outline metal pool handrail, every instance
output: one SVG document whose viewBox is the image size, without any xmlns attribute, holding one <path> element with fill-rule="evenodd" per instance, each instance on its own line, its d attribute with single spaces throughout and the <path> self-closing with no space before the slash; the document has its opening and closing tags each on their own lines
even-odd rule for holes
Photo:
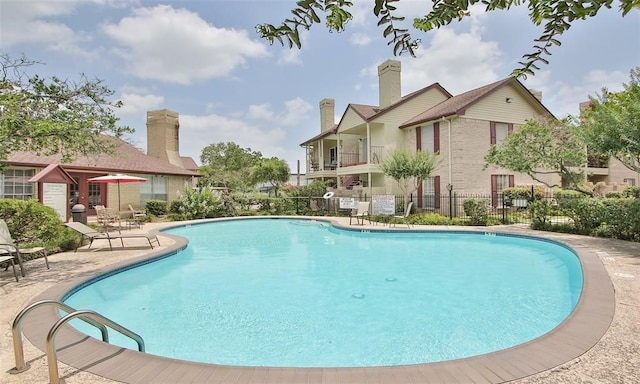
<svg viewBox="0 0 640 384">
<path fill-rule="evenodd" d="M 14 374 L 20 373 L 29 369 L 29 364 L 25 363 L 23 347 L 22 332 L 21 322 L 26 315 L 38 307 L 45 305 L 53 305 L 62 310 L 68 313 L 76 312 L 77 310 L 66 304 L 56 300 L 40 300 L 29 305 L 20 311 L 14 320 L 12 326 L 12 332 L 14 351 L 16 366 L 8 371 L 9 373 Z M 92 319 L 88 318 L 80 317 L 80 319 L 100 329 L 103 341 L 108 342 L 108 332 L 106 326 Z"/>
<path fill-rule="evenodd" d="M 58 368 L 57 361 L 55 343 L 55 337 L 59 329 L 67 322 L 75 318 L 85 318 L 90 319 L 104 326 L 105 325 L 134 340 L 138 345 L 138 349 L 141 353 L 145 351 L 144 341 L 140 335 L 118 324 L 94 311 L 88 310 L 79 310 L 69 314 L 60 319 L 53 325 L 48 334 L 46 339 L 47 353 L 47 357 L 49 372 L 50 384 L 59 384 Z"/>
</svg>

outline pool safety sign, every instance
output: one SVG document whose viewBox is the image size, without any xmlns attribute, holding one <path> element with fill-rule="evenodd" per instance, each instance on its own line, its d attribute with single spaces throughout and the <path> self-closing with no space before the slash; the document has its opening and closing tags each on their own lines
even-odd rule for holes
<svg viewBox="0 0 640 384">
<path fill-rule="evenodd" d="M 339 198 L 339 208 L 342 209 L 356 209 L 358 201 L 354 198 L 350 197 L 343 197 Z"/>
<path fill-rule="evenodd" d="M 373 209 L 373 215 L 391 215 L 395 214 L 395 195 L 372 195 Z"/>
</svg>

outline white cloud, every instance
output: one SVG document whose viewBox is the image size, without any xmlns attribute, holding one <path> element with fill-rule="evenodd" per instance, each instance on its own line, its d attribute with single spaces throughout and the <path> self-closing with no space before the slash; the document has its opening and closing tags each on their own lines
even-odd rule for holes
<svg viewBox="0 0 640 384">
<path fill-rule="evenodd" d="M 80 44 L 89 40 L 89 36 L 83 32 L 75 31 L 63 23 L 49 20 L 53 18 L 72 14 L 77 6 L 78 2 L 68 1 L 58 1 L 54 2 L 48 1 L 3 1 L 0 16 L 0 21 L 2 25 L 2 47 L 5 49 L 16 46 L 33 44 L 46 46 L 47 50 L 56 51 L 78 56 L 92 56 L 91 52 L 81 48 Z"/>
<path fill-rule="evenodd" d="M 307 102 L 300 98 L 285 101 L 285 110 L 279 113 L 276 113 L 271 110 L 269 104 L 251 105 L 247 114 L 246 117 L 253 120 L 262 120 L 266 122 L 273 123 L 278 125 L 287 127 L 294 126 L 308 117 L 309 112 L 313 110 L 313 107 Z"/>
<path fill-rule="evenodd" d="M 145 92 L 122 92 L 120 98 L 123 103 L 122 107 L 118 109 L 118 116 L 139 116 L 145 114 L 147 111 L 157 109 L 164 103 L 164 97 Z"/>
<path fill-rule="evenodd" d="M 296 98 L 285 102 L 285 111 L 278 116 L 278 120 L 282 125 L 287 126 L 293 126 L 297 125 L 300 121 L 304 120 L 310 112 L 314 109 L 312 105 L 300 98 Z"/>
<path fill-rule="evenodd" d="M 247 118 L 255 120 L 261 120 L 274 121 L 274 113 L 270 109 L 269 104 L 262 104 L 260 105 L 253 105 L 249 106 L 249 110 L 247 114 Z"/>
<path fill-rule="evenodd" d="M 365 46 L 371 43 L 372 39 L 369 35 L 362 33 L 354 33 L 350 38 L 351 43 L 358 46 Z"/>
<path fill-rule="evenodd" d="M 286 49 L 282 51 L 278 60 L 278 64 L 302 64 L 302 61 L 300 57 L 300 50 L 296 48 L 292 48 L 290 49 Z"/>
<path fill-rule="evenodd" d="M 251 123 L 242 120 L 214 114 L 204 116 L 180 115 L 181 136 L 180 141 L 180 151 L 182 156 L 190 156 L 195 159 L 199 159 L 202 149 L 208 145 L 223 142 L 233 142 L 244 148 L 250 148 L 255 151 L 261 152 L 265 157 L 281 156 L 288 152 L 283 144 L 288 133 L 283 129 L 270 126 L 266 128 L 257 123 Z"/>
<path fill-rule="evenodd" d="M 185 9 L 176 9 L 170 6 L 160 5 L 153 8 L 139 8 L 133 11 L 132 15 L 124 18 L 117 24 L 105 24 L 102 30 L 120 46 L 114 51 L 125 60 L 127 71 L 140 78 L 157 80 L 170 83 L 189 84 L 199 80 L 228 76 L 236 68 L 245 64 L 247 58 L 263 57 L 268 55 L 265 45 L 250 39 L 246 31 L 226 28 L 218 28 L 208 23 L 197 14 Z"/>
<path fill-rule="evenodd" d="M 433 32 L 429 46 L 418 49 L 416 58 L 404 60 L 402 72 L 403 93 L 408 93 L 433 83 L 438 82 L 450 92 L 456 94 L 496 81 L 499 77 L 495 71 L 501 53 L 496 42 L 483 41 L 481 34 L 468 32 L 456 33 L 452 28 L 445 28 Z"/>
<path fill-rule="evenodd" d="M 601 89 L 605 87 L 612 91 L 621 91 L 623 88 L 622 83 L 629 81 L 629 74 L 621 71 L 607 71 L 595 69 L 586 73 L 583 78 L 553 80 L 551 71 L 538 71 L 535 76 L 530 76 L 523 82 L 528 88 L 538 90 L 542 92 L 542 102 L 556 117 L 561 118 L 571 115 L 577 115 L 579 112 L 579 103 L 588 100 L 589 96 L 595 96 L 601 93 Z"/>
</svg>

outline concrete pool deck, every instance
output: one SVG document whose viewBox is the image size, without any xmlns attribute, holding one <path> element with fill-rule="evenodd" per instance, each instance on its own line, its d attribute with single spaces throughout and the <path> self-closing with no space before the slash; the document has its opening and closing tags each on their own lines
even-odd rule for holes
<svg viewBox="0 0 640 384">
<path fill-rule="evenodd" d="M 201 364 L 185 363 L 194 369 L 187 373 L 174 360 L 151 357 L 125 369 L 121 358 L 140 354 L 112 346 L 101 356 L 102 343 L 94 340 L 84 340 L 77 345 L 66 347 L 64 331 L 57 340 L 60 379 L 65 384 L 86 383 L 206 383 L 409 383 L 491 383 L 508 382 L 525 384 L 532 383 L 640 383 L 640 248 L 640 244 L 615 240 L 533 231 L 521 226 L 499 226 L 474 229 L 484 232 L 499 232 L 538 236 L 564 242 L 573 247 L 596 270 L 604 272 L 597 278 L 606 292 L 607 285 L 615 290 L 615 312 L 611 311 L 612 318 L 595 308 L 587 309 L 590 313 L 568 330 L 588 334 L 591 328 L 604 326 L 602 339 L 582 342 L 567 338 L 549 342 L 534 341 L 524 350 L 505 352 L 492 361 L 492 354 L 452 362 L 416 365 L 402 368 L 332 369 L 284 369 L 218 367 L 213 371 L 200 369 Z M 32 367 L 23 373 L 12 375 L 7 372 L 15 366 L 11 335 L 11 323 L 18 312 L 35 299 L 61 289 L 79 279 L 93 276 L 97 270 L 144 256 L 154 251 L 144 246 L 145 239 L 127 239 L 127 250 L 85 250 L 56 254 L 49 257 L 51 269 L 46 271 L 43 259 L 26 262 L 27 275 L 16 284 L 11 271 L 0 271 L 2 336 L 0 342 L 0 383 L 43 383 L 49 381 L 46 355 L 43 351 L 44 337 L 50 326 L 38 326 L 39 316 L 35 312 L 25 318 L 24 358 Z M 379 226 L 349 226 L 348 218 L 327 218 L 353 229 L 383 228 Z M 559 365 L 553 361 L 568 349 L 577 356 Z M 174 239 L 161 235 L 162 251 L 176 244 Z M 469 230 L 474 228 L 464 227 L 417 227 L 417 229 L 452 230 Z M 114 373 L 120 380 L 111 380 L 87 371 Z M 172 226 L 178 223 L 145 224 L 145 230 Z M 64 361 L 74 361 L 76 368 L 66 365 Z M 515 376 L 525 377 L 516 380 L 508 379 Z M 603 312 L 607 312 L 605 301 Z"/>
</svg>

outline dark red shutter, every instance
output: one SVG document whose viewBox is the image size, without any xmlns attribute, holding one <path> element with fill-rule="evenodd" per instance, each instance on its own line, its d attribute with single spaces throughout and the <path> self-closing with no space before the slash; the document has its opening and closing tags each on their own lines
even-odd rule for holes
<svg viewBox="0 0 640 384">
<path fill-rule="evenodd" d="M 421 182 L 421 184 L 417 190 L 417 204 L 416 208 L 419 208 L 423 207 L 423 186 Z"/>
<path fill-rule="evenodd" d="M 490 144 L 496 144 L 496 126 L 495 122 L 490 122 Z"/>
<path fill-rule="evenodd" d="M 514 179 L 514 175 L 509 175 L 508 178 L 509 187 L 513 187 L 515 186 Z"/>
<path fill-rule="evenodd" d="M 498 175 L 491 175 L 491 203 L 493 207 L 497 206 L 498 197 L 497 192 L 497 181 Z"/>
<path fill-rule="evenodd" d="M 421 136 L 421 127 L 419 126 L 417 127 L 416 128 L 416 150 L 420 150 L 422 149 Z"/>
<path fill-rule="evenodd" d="M 434 208 L 436 209 L 440 209 L 440 176 L 435 176 L 434 179 Z"/>
<path fill-rule="evenodd" d="M 439 122 L 435 122 L 433 125 L 433 152 L 437 154 L 440 150 L 440 126 Z"/>
<path fill-rule="evenodd" d="M 513 131 L 514 126 L 512 125 L 514 124 L 510 123 L 508 125 L 507 131 L 508 129 L 508 135 L 512 133 Z"/>
</svg>

